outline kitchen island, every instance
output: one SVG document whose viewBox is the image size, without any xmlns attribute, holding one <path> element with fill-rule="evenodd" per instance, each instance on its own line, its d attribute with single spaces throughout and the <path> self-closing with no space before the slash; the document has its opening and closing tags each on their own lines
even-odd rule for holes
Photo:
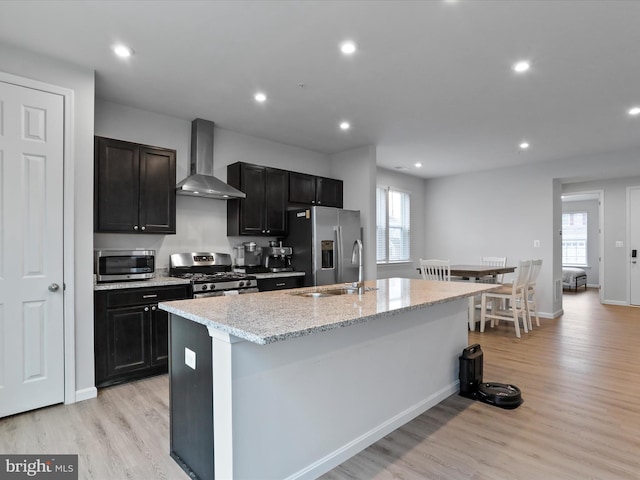
<svg viewBox="0 0 640 480">
<path fill-rule="evenodd" d="M 467 343 L 467 297 L 497 288 L 493 285 L 392 278 L 365 283 L 365 293 L 349 293 L 340 285 L 160 303 L 160 308 L 170 313 L 171 453 L 181 466 L 201 479 L 275 479 L 316 478 L 457 391 L 457 358 Z"/>
</svg>

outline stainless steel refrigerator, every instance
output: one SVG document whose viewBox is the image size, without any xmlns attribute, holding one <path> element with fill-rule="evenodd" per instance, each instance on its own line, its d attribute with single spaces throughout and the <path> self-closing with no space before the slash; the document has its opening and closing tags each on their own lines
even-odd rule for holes
<svg viewBox="0 0 640 480">
<path fill-rule="evenodd" d="M 347 282 L 354 282 L 358 280 L 358 264 L 352 262 L 354 243 L 362 238 L 360 215 L 359 211 L 314 206 L 306 209 L 289 212 L 288 225 L 289 233 L 284 242 L 285 245 L 292 247 L 292 257 L 291 261 L 294 271 L 305 271 L 304 286 L 312 286 L 332 284 Z"/>
</svg>

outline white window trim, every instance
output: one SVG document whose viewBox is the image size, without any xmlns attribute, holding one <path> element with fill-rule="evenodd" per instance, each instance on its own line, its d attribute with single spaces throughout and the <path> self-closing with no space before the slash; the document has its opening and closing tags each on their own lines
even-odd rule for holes
<svg viewBox="0 0 640 480">
<path fill-rule="evenodd" d="M 378 262 L 376 254 L 376 266 L 396 266 L 406 264 L 414 264 L 411 255 L 412 251 L 411 244 L 411 236 L 409 236 L 409 255 L 408 259 L 394 261 L 388 260 L 389 256 L 389 208 L 388 195 L 387 195 L 385 223 L 386 229 L 386 239 L 384 247 L 385 251 L 385 260 Z M 412 215 L 411 210 L 411 203 L 412 191 L 406 189 L 394 187 L 387 185 L 377 185 L 375 190 L 382 189 L 388 194 L 389 190 L 396 192 L 407 194 L 409 198 L 409 207 L 410 211 L 409 216 L 409 224 L 411 224 L 411 219 Z M 377 210 L 376 212 L 376 229 L 377 227 Z M 376 248 L 377 250 L 377 243 Z"/>
</svg>

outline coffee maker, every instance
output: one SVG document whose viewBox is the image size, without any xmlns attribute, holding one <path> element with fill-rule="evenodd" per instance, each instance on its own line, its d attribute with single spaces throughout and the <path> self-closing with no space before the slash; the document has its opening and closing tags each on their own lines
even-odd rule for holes
<svg viewBox="0 0 640 480">
<path fill-rule="evenodd" d="M 263 265 L 262 254 L 262 249 L 254 242 L 245 242 L 234 247 L 235 255 L 235 265 L 234 270 L 246 273 L 256 273 L 267 272 Z"/>
<path fill-rule="evenodd" d="M 262 259 L 264 268 L 271 272 L 286 272 L 294 270 L 291 265 L 292 247 L 282 246 L 282 241 L 280 241 L 278 245 L 275 241 L 270 241 L 268 247 L 262 247 Z"/>
</svg>

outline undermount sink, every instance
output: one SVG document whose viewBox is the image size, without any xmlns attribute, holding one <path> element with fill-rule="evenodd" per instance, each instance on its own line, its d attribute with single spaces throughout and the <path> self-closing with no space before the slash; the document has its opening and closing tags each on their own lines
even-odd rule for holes
<svg viewBox="0 0 640 480">
<path fill-rule="evenodd" d="M 350 294 L 358 294 L 358 288 L 338 288 L 336 289 L 332 289 L 319 291 L 315 292 L 311 292 L 291 293 L 291 295 L 307 297 L 317 298 L 337 296 L 341 295 Z M 369 287 L 365 287 L 364 292 L 369 291 L 375 288 Z"/>
</svg>

